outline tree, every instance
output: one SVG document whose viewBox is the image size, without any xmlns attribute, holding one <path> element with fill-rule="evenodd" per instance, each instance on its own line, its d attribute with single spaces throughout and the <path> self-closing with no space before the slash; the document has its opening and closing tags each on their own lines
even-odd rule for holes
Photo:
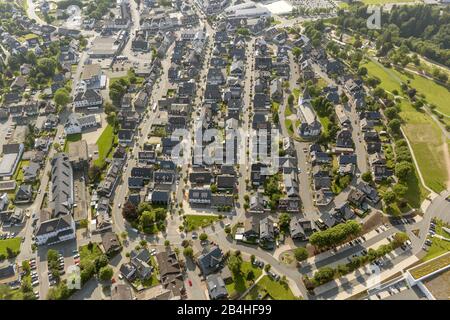
<svg viewBox="0 0 450 320">
<path fill-rule="evenodd" d="M 396 194 L 392 191 L 389 191 L 389 190 L 384 193 L 383 198 L 384 202 L 388 205 L 395 202 L 396 198 Z"/>
<path fill-rule="evenodd" d="M 100 167 L 95 164 L 94 164 L 90 166 L 88 171 L 89 179 L 93 181 L 97 181 L 99 180 L 101 175 L 101 171 L 102 171 Z"/>
<path fill-rule="evenodd" d="M 152 207 L 150 203 L 146 202 L 142 202 L 141 204 L 140 202 L 137 208 L 137 210 L 138 214 L 142 214 L 145 211 L 152 211 L 153 208 Z"/>
<path fill-rule="evenodd" d="M 169 245 L 170 247 L 170 241 L 169 240 L 165 240 L 164 242 L 164 246 L 168 247 Z"/>
<path fill-rule="evenodd" d="M 29 261 L 25 260 L 22 263 L 22 269 L 25 273 L 26 274 L 28 275 L 30 273 L 31 269 Z"/>
<path fill-rule="evenodd" d="M 266 272 L 270 271 L 271 267 L 271 265 L 270 264 L 266 264 L 264 267 L 264 269 Z"/>
<path fill-rule="evenodd" d="M 122 216 L 128 221 L 133 221 L 137 219 L 138 218 L 138 214 L 136 208 L 131 202 L 127 201 L 124 205 L 122 211 Z"/>
<path fill-rule="evenodd" d="M 291 218 L 289 214 L 285 213 L 282 213 L 279 218 L 279 225 L 281 229 L 284 229 L 289 227 L 290 222 Z"/>
<path fill-rule="evenodd" d="M 406 185 L 399 183 L 398 183 L 393 186 L 393 190 L 397 196 L 401 198 L 402 197 L 405 195 L 408 190 L 408 187 Z"/>
<path fill-rule="evenodd" d="M 292 50 L 292 54 L 297 58 L 302 54 L 302 49 L 298 47 L 294 47 Z"/>
<path fill-rule="evenodd" d="M 372 173 L 369 171 L 366 172 L 361 175 L 362 180 L 368 183 L 372 182 L 373 178 L 372 180 Z"/>
<path fill-rule="evenodd" d="M 408 240 L 409 240 L 409 238 L 407 234 L 403 232 L 398 232 L 394 234 L 394 239 L 393 243 L 395 247 L 401 246 L 404 243 Z"/>
<path fill-rule="evenodd" d="M 310 243 L 320 248 L 327 247 L 333 247 L 343 242 L 349 237 L 358 235 L 361 231 L 361 225 L 354 220 L 350 220 L 344 223 L 341 223 L 333 227 L 326 230 L 313 233 L 310 237 Z"/>
<path fill-rule="evenodd" d="M 55 92 L 54 97 L 54 102 L 59 106 L 65 106 L 71 102 L 70 93 L 64 88 L 60 88 Z"/>
<path fill-rule="evenodd" d="M 388 107 L 390 108 L 386 108 L 386 110 L 384 112 L 385 116 L 389 119 L 391 120 L 392 119 L 396 118 L 398 116 L 398 112 L 396 107 Z"/>
<path fill-rule="evenodd" d="M 412 172 L 412 167 L 410 163 L 405 161 L 404 161 L 397 163 L 395 166 L 395 174 L 400 180 L 405 181 Z"/>
<path fill-rule="evenodd" d="M 104 108 L 104 112 L 108 115 L 113 112 L 117 112 L 117 108 L 115 107 L 114 106 L 111 102 L 107 101 L 106 103 L 105 101 Z"/>
<path fill-rule="evenodd" d="M 288 97 L 288 104 L 291 106 L 293 106 L 294 100 L 295 99 L 294 95 L 290 94 Z"/>
<path fill-rule="evenodd" d="M 113 275 L 113 270 L 112 268 L 108 266 L 105 266 L 101 268 L 99 272 L 99 276 L 100 280 L 105 281 L 110 281 Z"/>
<path fill-rule="evenodd" d="M 228 259 L 228 266 L 230 270 L 234 275 L 238 275 L 241 271 L 242 261 L 242 257 L 235 255 L 231 255 Z"/>
<path fill-rule="evenodd" d="M 200 240 L 203 241 L 207 240 L 208 236 L 206 233 L 201 233 L 199 237 Z"/>
<path fill-rule="evenodd" d="M 104 254 L 102 254 L 96 258 L 94 262 L 95 268 L 96 271 L 99 272 L 101 268 L 107 266 L 108 264 L 108 259 L 106 255 Z"/>
<path fill-rule="evenodd" d="M 307 259 L 309 255 L 308 252 L 305 247 L 299 247 L 295 249 L 294 253 L 295 259 L 299 262 L 303 261 Z"/>
<path fill-rule="evenodd" d="M 50 261 L 57 261 L 58 259 L 58 252 L 56 250 L 52 249 L 51 249 L 47 251 L 47 260 Z"/>
<path fill-rule="evenodd" d="M 155 214 L 153 211 L 145 211 L 141 214 L 140 219 L 140 223 L 144 229 L 152 226 L 155 222 L 156 221 Z"/>
<path fill-rule="evenodd" d="M 146 248 L 147 246 L 147 241 L 145 239 L 141 239 L 143 240 L 140 240 L 139 244 L 142 248 Z"/>
<path fill-rule="evenodd" d="M 210 189 L 212 193 L 216 193 L 218 190 L 218 189 L 217 185 L 213 183 L 213 184 L 210 185 Z"/>
<path fill-rule="evenodd" d="M 183 254 L 184 255 L 187 257 L 192 257 L 193 255 L 193 251 L 192 247 L 189 246 L 185 248 L 184 247 Z"/>
<path fill-rule="evenodd" d="M 367 68 L 365 67 L 360 67 L 358 70 L 358 75 L 362 76 L 366 76 L 368 72 Z"/>
<path fill-rule="evenodd" d="M 249 281 L 253 281 L 255 279 L 255 275 L 253 271 L 254 270 L 249 270 L 247 274 L 246 280 L 247 279 Z"/>
<path fill-rule="evenodd" d="M 400 132 L 401 123 L 399 119 L 391 119 L 393 120 L 389 121 L 388 126 L 392 133 L 399 134 Z"/>
<path fill-rule="evenodd" d="M 254 262 L 256 258 L 254 254 L 252 254 L 250 258 L 251 263 L 255 263 Z"/>
<path fill-rule="evenodd" d="M 231 232 L 231 230 L 230 226 L 226 226 L 224 229 L 225 232 L 228 236 Z"/>
<path fill-rule="evenodd" d="M 334 270 L 330 267 L 322 267 L 315 273 L 313 279 L 316 283 L 320 285 L 328 282 L 333 279 L 334 275 Z"/>
<path fill-rule="evenodd" d="M 121 238 L 124 240 L 126 240 L 128 236 L 128 233 L 125 231 L 124 230 L 121 234 Z"/>
<path fill-rule="evenodd" d="M 37 71 L 41 73 L 46 77 L 52 77 L 55 73 L 56 65 L 57 65 L 55 60 L 51 58 L 42 58 L 37 60 Z"/>
</svg>

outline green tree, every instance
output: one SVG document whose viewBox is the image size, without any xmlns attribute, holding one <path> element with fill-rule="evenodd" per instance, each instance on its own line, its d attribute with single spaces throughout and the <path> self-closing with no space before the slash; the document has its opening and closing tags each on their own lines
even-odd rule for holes
<svg viewBox="0 0 450 320">
<path fill-rule="evenodd" d="M 412 165 L 409 163 L 405 161 L 401 161 L 403 162 L 400 162 L 395 165 L 395 174 L 401 181 L 405 181 L 412 172 Z"/>
<path fill-rule="evenodd" d="M 334 269 L 333 269 L 330 267 L 321 267 L 314 275 L 313 280 L 319 285 L 326 283 L 332 280 L 334 276 Z"/>
<path fill-rule="evenodd" d="M 108 266 L 105 266 L 101 268 L 99 272 L 99 276 L 100 280 L 104 281 L 108 281 L 112 279 L 113 274 L 113 270 L 112 268 Z"/>
<path fill-rule="evenodd" d="M 373 178 L 372 180 L 372 173 L 369 171 L 366 172 L 361 175 L 362 180 L 368 183 L 372 182 Z"/>
<path fill-rule="evenodd" d="M 393 191 L 389 191 L 389 190 L 384 193 L 383 198 L 384 202 L 389 205 L 390 204 L 394 203 L 396 200 L 396 195 Z"/>
<path fill-rule="evenodd" d="M 183 252 L 183 256 L 184 255 L 187 257 L 193 257 L 193 251 L 192 247 L 188 246 L 189 247 L 184 248 Z"/>
<path fill-rule="evenodd" d="M 235 255 L 231 255 L 228 259 L 228 266 L 231 272 L 235 275 L 239 274 L 241 271 L 242 261 L 242 257 Z"/>
<path fill-rule="evenodd" d="M 200 240 L 203 241 L 207 240 L 208 236 L 206 233 L 201 233 L 199 237 Z"/>
<path fill-rule="evenodd" d="M 286 213 L 282 213 L 279 218 L 279 225 L 281 229 L 285 229 L 290 227 L 289 226 L 291 219 L 290 215 Z"/>
<path fill-rule="evenodd" d="M 392 133 L 393 132 L 395 134 L 399 134 L 400 132 L 401 123 L 399 119 L 391 119 L 393 120 L 389 121 L 388 126 Z"/>
<path fill-rule="evenodd" d="M 102 267 L 104 267 L 108 265 L 108 259 L 106 255 L 104 254 L 102 254 L 96 258 L 94 262 L 96 271 L 99 272 Z"/>
<path fill-rule="evenodd" d="M 247 274 L 246 279 L 249 281 L 254 281 L 255 277 L 255 275 L 253 271 L 254 270 L 249 270 Z"/>
<path fill-rule="evenodd" d="M 294 254 L 296 260 L 300 262 L 305 260 L 307 259 L 309 255 L 308 252 L 305 247 L 299 247 L 295 249 Z"/>
<path fill-rule="evenodd" d="M 64 88 L 60 88 L 55 92 L 54 97 L 54 102 L 59 106 L 65 106 L 71 102 L 70 93 Z"/>
</svg>

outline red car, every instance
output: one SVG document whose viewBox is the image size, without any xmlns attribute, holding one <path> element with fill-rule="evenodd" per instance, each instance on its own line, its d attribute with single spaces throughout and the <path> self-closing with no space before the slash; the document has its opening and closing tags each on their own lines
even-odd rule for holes
<svg viewBox="0 0 450 320">
<path fill-rule="evenodd" d="M 192 282 L 193 281 L 189 280 L 188 281 L 189 286 L 192 286 Z"/>
</svg>

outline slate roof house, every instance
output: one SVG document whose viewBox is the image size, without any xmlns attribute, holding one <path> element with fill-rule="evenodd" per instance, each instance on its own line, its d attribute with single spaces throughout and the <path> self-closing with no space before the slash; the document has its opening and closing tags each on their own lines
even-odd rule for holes
<svg viewBox="0 0 450 320">
<path fill-rule="evenodd" d="M 198 265 L 204 277 L 208 276 L 210 274 L 215 272 L 221 267 L 223 258 L 223 254 L 221 249 L 217 246 L 212 246 L 214 247 L 209 248 L 209 250 L 198 257 L 197 262 Z"/>
<path fill-rule="evenodd" d="M 37 227 L 35 232 L 36 240 L 36 245 L 48 245 L 57 243 L 62 242 L 68 240 L 74 239 L 76 230 L 75 222 L 70 214 L 64 215 L 58 218 L 51 219 L 40 223 Z"/>
<path fill-rule="evenodd" d="M 213 300 L 217 300 L 226 299 L 228 296 L 228 292 L 224 281 L 220 275 L 216 274 L 211 274 L 206 277 L 206 282 L 208 290 L 209 297 Z"/>
</svg>

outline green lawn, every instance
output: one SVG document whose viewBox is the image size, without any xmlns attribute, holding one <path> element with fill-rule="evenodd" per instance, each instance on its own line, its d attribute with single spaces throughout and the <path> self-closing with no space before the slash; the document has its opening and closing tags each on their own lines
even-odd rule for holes
<svg viewBox="0 0 450 320">
<path fill-rule="evenodd" d="M 448 253 L 432 261 L 427 262 L 423 265 L 410 269 L 410 272 L 412 276 L 416 279 L 418 279 L 433 272 L 442 268 L 449 265 L 450 263 L 450 253 Z"/>
<path fill-rule="evenodd" d="M 415 74 L 411 74 L 401 74 L 401 78 L 406 82 L 406 80 L 410 80 L 411 86 L 415 88 L 418 92 L 423 94 L 428 102 L 435 105 L 437 110 L 449 116 L 450 116 L 450 91 L 446 88 L 438 84 L 432 80 L 426 78 Z"/>
<path fill-rule="evenodd" d="M 364 4 L 369 5 L 383 4 L 400 3 L 414 2 L 416 0 L 361 0 Z"/>
<path fill-rule="evenodd" d="M 75 134 L 67 135 L 66 138 L 64 148 L 64 152 L 66 152 L 68 151 L 68 147 L 70 143 L 74 142 L 79 141 L 82 139 L 82 133 L 79 133 Z"/>
<path fill-rule="evenodd" d="M 157 266 L 158 266 L 154 256 L 151 256 L 151 259 L 149 264 L 154 267 L 154 271 L 152 273 L 150 278 L 142 281 L 140 279 L 136 279 L 133 283 L 136 287 L 140 287 L 138 286 L 141 285 L 145 288 L 149 288 L 155 286 L 159 284 L 158 276 L 159 272 Z"/>
<path fill-rule="evenodd" d="M 285 119 L 285 126 L 290 136 L 291 134 L 291 137 L 294 133 L 294 130 L 292 122 L 290 119 Z"/>
<path fill-rule="evenodd" d="M 262 299 L 285 300 L 293 300 L 297 299 L 292 292 L 287 284 L 282 284 L 281 282 L 273 280 L 268 276 L 266 275 L 256 284 L 244 298 L 246 300 L 258 300 L 260 296 Z"/>
<path fill-rule="evenodd" d="M 421 172 L 426 184 L 436 192 L 440 192 L 446 188 L 447 174 L 446 166 L 442 146 L 444 142 L 441 131 L 437 124 L 424 112 L 420 112 L 415 109 L 408 103 L 405 102 L 401 104 L 401 111 L 400 116 L 405 122 L 403 127 L 407 136 L 410 141 Z"/>
<path fill-rule="evenodd" d="M 232 297 L 236 295 L 241 294 L 251 286 L 252 282 L 246 279 L 247 275 L 249 271 L 253 271 L 254 275 L 254 281 L 262 274 L 262 270 L 260 268 L 254 267 L 251 263 L 247 261 L 243 261 L 241 268 L 241 273 L 237 276 L 233 275 L 233 282 L 226 284 L 226 286 L 229 296 Z"/>
<path fill-rule="evenodd" d="M 96 143 L 98 147 L 98 159 L 95 160 L 95 164 L 100 167 L 103 167 L 105 160 L 110 152 L 112 148 L 115 139 L 113 127 L 108 124 L 98 139 Z"/>
<path fill-rule="evenodd" d="M 13 177 L 15 181 L 19 184 L 23 181 L 23 168 L 29 165 L 30 161 L 28 160 L 22 160 L 17 167 Z"/>
<path fill-rule="evenodd" d="M 93 244 L 92 250 L 89 250 L 88 245 L 81 246 L 79 249 L 80 259 L 81 264 L 83 264 L 83 261 L 92 261 L 92 262 L 98 257 L 103 254 L 98 244 Z"/>
<path fill-rule="evenodd" d="M 288 117 L 293 114 L 293 113 L 290 106 L 288 105 L 286 105 L 284 116 L 285 114 L 285 117 Z"/>
<path fill-rule="evenodd" d="M 448 241 L 434 237 L 428 237 L 428 239 L 432 240 L 432 244 L 429 249 L 429 250 L 426 255 L 422 260 L 425 261 L 429 260 L 438 256 L 446 252 L 450 252 L 450 241 Z M 436 234 L 440 235 L 449 239 L 450 239 L 450 234 L 445 231 L 442 229 L 443 223 L 442 221 L 438 220 L 436 222 L 435 220 L 436 228 Z M 446 225 L 448 229 L 450 226 Z"/>
<path fill-rule="evenodd" d="M 444 142 L 441 131 L 437 124 L 426 113 L 417 110 L 407 101 L 404 99 L 400 105 L 401 109 L 400 115 L 404 122 L 403 128 L 412 146 L 413 151 L 426 184 L 432 189 L 437 192 L 441 192 L 446 187 L 447 173 L 442 146 Z M 365 64 L 370 75 L 378 77 L 381 81 L 380 86 L 387 91 L 391 92 L 394 90 L 401 92 L 400 83 L 405 80 L 405 76 L 392 69 L 385 68 L 381 65 L 371 61 Z"/>
<path fill-rule="evenodd" d="M 12 249 L 13 251 L 17 253 L 20 249 L 21 242 L 21 238 L 19 237 L 14 238 L 1 240 L 0 241 L 0 255 L 8 256 L 7 255 L 7 249 L 8 247 Z"/>
<path fill-rule="evenodd" d="M 328 135 L 328 125 L 330 122 L 329 118 L 325 116 L 326 117 L 319 117 L 321 116 L 318 117 L 320 122 L 322 126 L 322 129 L 325 135 Z"/>
<path fill-rule="evenodd" d="M 295 99 L 294 100 L 294 104 L 297 103 L 298 100 L 300 95 L 300 89 L 298 88 L 294 88 L 292 94 L 293 94 Z"/>
<path fill-rule="evenodd" d="M 219 216 L 207 215 L 187 215 L 185 216 L 185 220 L 187 227 L 187 231 L 192 231 L 197 229 L 200 228 L 206 227 L 210 225 L 219 220 Z"/>
</svg>

